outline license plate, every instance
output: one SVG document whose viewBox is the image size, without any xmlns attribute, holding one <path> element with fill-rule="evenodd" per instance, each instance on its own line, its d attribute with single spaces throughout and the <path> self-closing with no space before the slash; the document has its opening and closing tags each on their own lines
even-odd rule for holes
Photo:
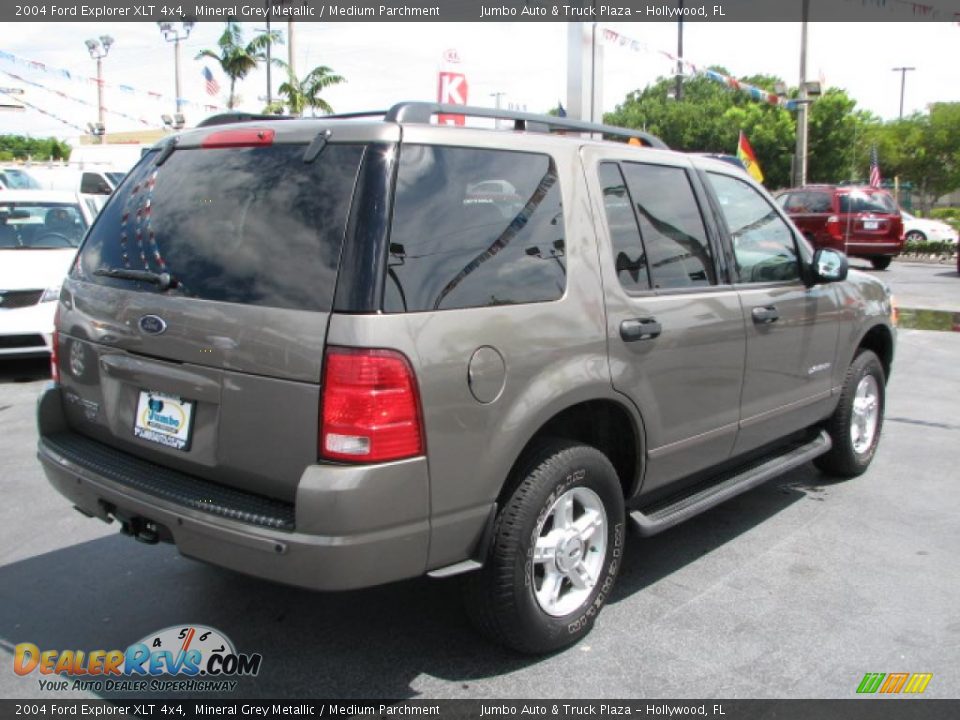
<svg viewBox="0 0 960 720">
<path fill-rule="evenodd" d="M 875 230 L 879 228 L 879 221 L 866 220 L 863 224 L 865 230 Z"/>
<path fill-rule="evenodd" d="M 190 445 L 193 411 L 195 403 L 176 396 L 150 391 L 142 390 L 139 395 L 134 427 L 134 436 L 178 450 L 188 450 Z"/>
</svg>

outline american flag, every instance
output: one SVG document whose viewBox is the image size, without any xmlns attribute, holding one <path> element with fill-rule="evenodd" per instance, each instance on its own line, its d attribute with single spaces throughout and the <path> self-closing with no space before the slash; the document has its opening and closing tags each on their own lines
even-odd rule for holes
<svg viewBox="0 0 960 720">
<path fill-rule="evenodd" d="M 869 183 L 871 187 L 879 188 L 881 185 L 881 177 L 879 167 L 877 150 L 876 146 L 873 146 L 871 152 L 870 176 Z"/>
<path fill-rule="evenodd" d="M 205 66 L 202 71 L 202 74 L 205 80 L 206 91 L 209 95 L 214 96 L 218 94 L 220 90 L 219 84 L 214 77 L 209 68 Z"/>
</svg>

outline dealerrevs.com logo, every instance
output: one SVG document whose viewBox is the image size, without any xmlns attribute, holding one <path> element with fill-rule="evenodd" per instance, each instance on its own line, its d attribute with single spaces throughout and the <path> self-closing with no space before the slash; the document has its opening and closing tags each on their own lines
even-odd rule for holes
<svg viewBox="0 0 960 720">
<path fill-rule="evenodd" d="M 183 625 L 170 627 L 147 636 L 123 650 L 106 650 L 42 649 L 30 642 L 16 644 L 14 651 L 14 672 L 21 676 L 38 675 L 39 689 L 50 691 L 76 690 L 94 692 L 133 692 L 156 691 L 176 692 L 231 691 L 238 685 L 237 677 L 253 677 L 259 673 L 262 660 L 260 653 L 238 653 L 229 637 L 216 629 L 200 625 Z"/>
</svg>

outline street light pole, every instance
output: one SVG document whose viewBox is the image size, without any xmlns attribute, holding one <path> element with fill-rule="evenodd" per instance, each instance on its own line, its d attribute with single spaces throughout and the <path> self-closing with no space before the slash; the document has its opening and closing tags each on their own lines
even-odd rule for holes
<svg viewBox="0 0 960 720">
<path fill-rule="evenodd" d="M 108 35 L 103 35 L 98 38 L 85 40 L 85 44 L 91 57 L 96 61 L 97 69 L 97 78 L 98 120 L 95 133 L 98 138 L 99 143 L 103 143 L 103 136 L 105 132 L 105 118 L 103 96 L 103 86 L 102 61 L 109 53 L 110 49 L 114 43 L 114 39 Z"/>
<path fill-rule="evenodd" d="M 802 9 L 800 64 L 799 93 L 798 101 L 796 148 L 794 166 L 795 173 L 794 186 L 801 187 L 805 185 L 807 180 L 808 115 L 808 99 L 806 83 L 807 33 L 809 10 L 809 0 L 803 0 Z"/>
<path fill-rule="evenodd" d="M 178 28 L 175 23 L 165 22 L 156 22 L 165 40 L 174 44 L 175 69 L 175 111 L 177 115 L 182 115 L 181 66 L 181 58 L 180 45 L 181 41 L 188 38 L 195 24 L 193 21 L 186 21 L 178 24 L 181 26 Z"/>
<path fill-rule="evenodd" d="M 682 11 L 684 7 L 684 0 L 678 0 L 678 8 L 680 12 L 678 15 L 678 39 L 676 80 L 675 99 L 679 102 L 682 98 L 682 87 L 683 67 L 682 63 L 683 55 L 683 26 Z"/>
<path fill-rule="evenodd" d="M 905 84 L 905 77 L 907 72 L 916 70 L 916 67 L 897 67 L 892 69 L 892 71 L 901 73 L 901 90 L 900 94 L 899 117 L 901 119 L 903 118 L 904 108 Z"/>
</svg>

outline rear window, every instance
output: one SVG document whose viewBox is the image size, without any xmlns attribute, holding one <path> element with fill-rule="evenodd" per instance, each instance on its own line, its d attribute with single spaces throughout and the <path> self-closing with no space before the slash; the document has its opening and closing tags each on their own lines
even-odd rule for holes
<svg viewBox="0 0 960 720">
<path fill-rule="evenodd" d="M 554 162 L 547 155 L 484 149 L 404 145 L 400 156 L 384 303 L 385 312 L 412 312 L 548 301 L 559 299 L 565 290 L 566 266 L 564 226 L 560 187 Z"/>
<path fill-rule="evenodd" d="M 99 268 L 171 273 L 178 286 L 166 292 L 207 300 L 306 310 L 330 310 L 345 225 L 363 146 L 330 144 L 311 164 L 303 161 L 304 145 L 278 145 L 257 148 L 189 149 L 175 151 L 159 169 L 154 164 L 155 155 L 137 166 L 104 208 L 81 251 L 78 278 L 100 284 L 157 293 L 157 286 L 143 281 L 106 277 L 94 274 Z"/>
<path fill-rule="evenodd" d="M 839 207 L 841 213 L 848 213 L 869 212 L 883 214 L 894 214 L 898 211 L 892 199 L 887 193 L 879 191 L 872 192 L 868 191 L 854 191 L 839 196 Z"/>
</svg>

